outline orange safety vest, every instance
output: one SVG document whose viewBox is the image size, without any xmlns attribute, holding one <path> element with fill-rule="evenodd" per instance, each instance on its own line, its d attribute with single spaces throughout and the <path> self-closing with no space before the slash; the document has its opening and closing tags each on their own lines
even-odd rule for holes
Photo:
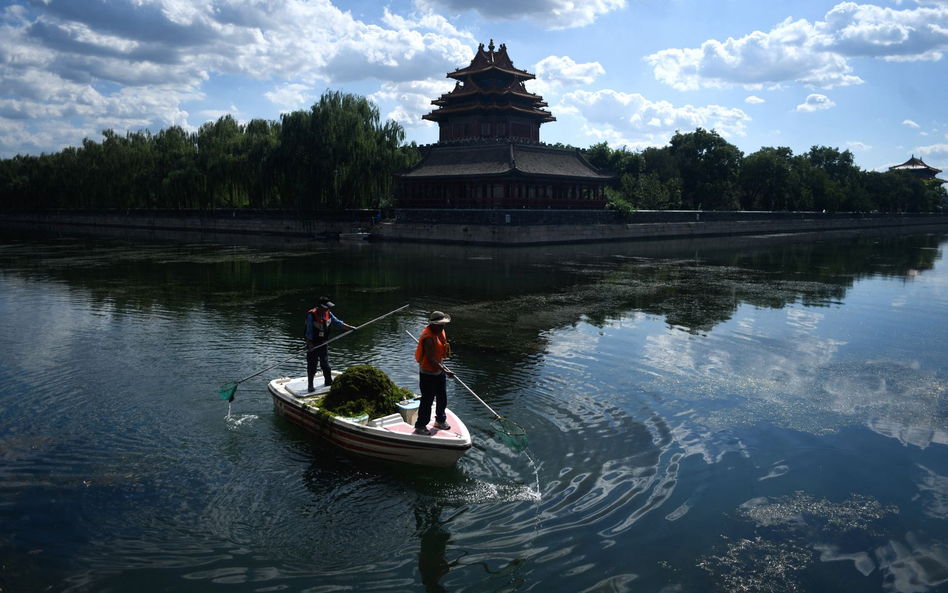
<svg viewBox="0 0 948 593">
<path fill-rule="evenodd" d="M 424 356 L 424 350 L 423 343 L 425 339 L 432 338 L 432 342 L 435 360 L 440 363 L 444 356 L 446 343 L 446 335 L 443 329 L 436 333 L 427 325 L 419 338 L 415 354 L 415 359 L 420 365 L 421 370 L 431 373 L 440 373 L 442 369 L 438 366 L 431 366 L 429 359 Z"/>
</svg>

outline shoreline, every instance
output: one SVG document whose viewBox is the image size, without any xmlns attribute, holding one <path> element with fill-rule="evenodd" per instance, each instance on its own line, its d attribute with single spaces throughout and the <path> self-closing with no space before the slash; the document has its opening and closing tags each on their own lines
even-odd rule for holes
<svg viewBox="0 0 948 593">
<path fill-rule="evenodd" d="M 869 213 L 686 211 L 640 211 L 624 218 L 618 212 L 605 210 L 402 210 L 394 210 L 394 218 L 371 226 L 369 239 L 373 241 L 504 246 L 521 246 L 714 237 L 848 232 L 878 229 L 922 230 L 926 227 L 948 227 L 948 214 L 936 213 L 905 214 Z M 113 234 L 118 230 L 134 234 L 181 233 L 188 235 L 259 237 L 283 237 L 297 239 L 331 240 L 368 225 L 378 211 L 370 210 L 335 213 L 315 213 L 312 218 L 304 218 L 294 211 L 241 209 L 206 211 L 136 210 L 57 210 L 3 211 L 0 215 L 0 229 L 19 231 L 73 231 L 85 234 Z"/>
</svg>

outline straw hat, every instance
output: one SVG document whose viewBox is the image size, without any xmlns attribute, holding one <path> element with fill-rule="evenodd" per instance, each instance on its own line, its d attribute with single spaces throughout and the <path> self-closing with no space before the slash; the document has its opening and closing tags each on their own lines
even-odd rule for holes
<svg viewBox="0 0 948 593">
<path fill-rule="evenodd" d="M 431 313 L 429 319 L 429 323 L 434 324 L 443 324 L 447 323 L 451 321 L 451 317 L 448 315 L 440 311 L 435 311 Z"/>
</svg>

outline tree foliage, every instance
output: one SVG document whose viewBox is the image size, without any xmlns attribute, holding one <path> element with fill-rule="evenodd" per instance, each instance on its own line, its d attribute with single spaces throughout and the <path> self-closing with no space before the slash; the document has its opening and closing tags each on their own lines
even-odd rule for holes
<svg viewBox="0 0 948 593">
<path fill-rule="evenodd" d="M 679 169 L 682 186 L 682 203 L 685 208 L 692 208 L 714 210 L 739 210 L 737 195 L 738 182 L 743 154 L 738 148 L 728 142 L 716 132 L 697 128 L 696 132 L 685 134 L 678 132 L 670 140 L 670 154 L 674 157 Z"/>
<path fill-rule="evenodd" d="M 17 157 L 0 161 L 0 208 L 282 208 L 293 208 L 305 211 L 378 207 L 391 202 L 392 170 L 408 167 L 420 158 L 415 144 L 404 145 L 404 130 L 393 121 L 381 122 L 377 107 L 361 96 L 328 91 L 309 109 L 285 114 L 279 122 L 260 119 L 241 124 L 229 114 L 204 124 L 195 133 L 173 126 L 154 135 L 147 130 L 120 135 L 110 129 L 103 132 L 100 143 L 86 138 L 80 147 L 69 147 L 58 153 Z"/>
<path fill-rule="evenodd" d="M 930 212 L 943 210 L 948 204 L 948 192 L 936 181 L 923 179 L 904 172 L 866 172 L 857 167 L 852 152 L 824 146 L 814 146 L 804 154 L 795 155 L 789 147 L 765 147 L 746 156 L 715 132 L 699 128 L 693 133 L 676 133 L 668 146 L 647 148 L 637 153 L 624 148 L 612 149 L 605 143 L 596 144 L 586 151 L 586 157 L 593 165 L 616 173 L 616 181 L 607 192 L 609 207 L 628 212 L 638 209 L 762 210 L 767 211 Z"/>
<path fill-rule="evenodd" d="M 284 208 L 309 213 L 320 211 L 394 206 L 392 173 L 418 162 L 421 156 L 415 143 L 405 144 L 404 130 L 395 121 L 382 122 L 377 107 L 362 96 L 328 91 L 309 109 L 286 113 L 277 121 L 258 119 L 242 124 L 228 114 L 191 132 L 174 125 L 153 135 L 148 130 L 121 135 L 105 129 L 99 142 L 85 138 L 80 147 L 68 147 L 58 153 L 15 157 L 0 161 L 0 208 L 16 209 L 39 208 Z M 606 191 L 609 207 L 623 211 L 676 209 L 797 211 L 914 212 L 942 211 L 948 204 L 948 192 L 938 183 L 904 173 L 861 171 L 850 151 L 818 145 L 798 156 L 788 147 L 765 147 L 746 156 L 715 131 L 699 128 L 689 133 L 676 132 L 666 147 L 648 147 L 639 152 L 611 148 L 604 142 L 591 146 L 584 155 L 591 164 L 615 174 L 615 183 Z"/>
</svg>

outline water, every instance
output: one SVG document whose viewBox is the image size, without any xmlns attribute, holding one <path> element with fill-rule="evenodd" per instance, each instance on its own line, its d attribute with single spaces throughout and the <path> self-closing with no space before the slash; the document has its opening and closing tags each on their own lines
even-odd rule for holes
<svg viewBox="0 0 948 593">
<path fill-rule="evenodd" d="M 507 249 L 336 243 L 231 245 L 0 235 L 0 590 L 7 591 L 647 591 L 948 591 L 948 350 L 948 266 L 942 258 L 948 234 L 888 235 L 878 237 L 739 239 Z M 275 414 L 265 384 L 274 376 L 303 374 L 302 359 L 240 384 L 233 404 L 219 399 L 218 388 L 290 356 L 299 346 L 304 313 L 324 292 L 333 298 L 338 316 L 354 326 L 408 303 L 410 308 L 331 345 L 333 365 L 374 364 L 404 386 L 417 385 L 412 342 L 404 332 L 421 330 L 427 310 L 451 313 L 452 369 L 495 410 L 526 428 L 531 449 L 516 454 L 494 437 L 492 414 L 456 384 L 449 385 L 449 404 L 470 426 L 476 445 L 453 469 L 430 469 L 356 461 L 307 436 Z"/>
</svg>

